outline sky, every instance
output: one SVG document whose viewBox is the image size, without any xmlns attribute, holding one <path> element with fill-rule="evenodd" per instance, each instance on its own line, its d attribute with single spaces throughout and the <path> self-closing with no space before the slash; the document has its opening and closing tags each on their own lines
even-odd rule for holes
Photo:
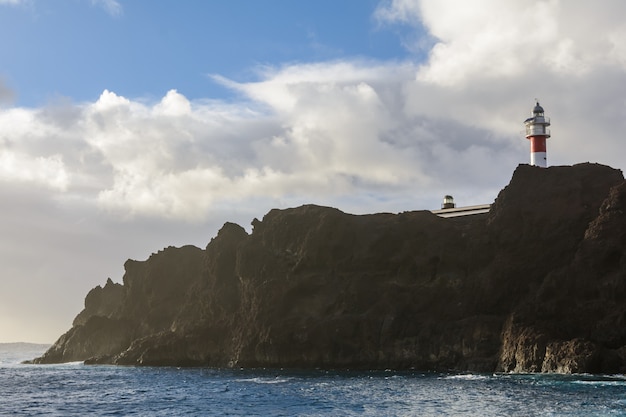
<svg viewBox="0 0 626 417">
<path fill-rule="evenodd" d="M 549 166 L 596 162 L 624 170 L 626 150 L 626 4 L 621 0 L 421 0 L 319 0 L 313 1 L 271 0 L 187 1 L 115 0 L 0 0 L 0 342 L 52 343 L 69 328 L 90 289 L 111 279 L 121 283 L 126 259 L 144 260 L 164 247 L 190 244 L 204 248 L 225 222 L 236 222 L 251 232 L 250 222 L 272 209 L 311 204 L 331 206 L 353 214 L 439 209 L 444 195 L 452 194 L 458 206 L 492 203 L 519 164 L 530 162 L 523 124 L 538 99 L 552 121 L 547 153 Z"/>
</svg>

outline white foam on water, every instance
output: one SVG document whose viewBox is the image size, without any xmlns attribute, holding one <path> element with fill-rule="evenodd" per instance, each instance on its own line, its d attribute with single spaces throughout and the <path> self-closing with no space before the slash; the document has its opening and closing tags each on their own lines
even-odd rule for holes
<svg viewBox="0 0 626 417">
<path fill-rule="evenodd" d="M 247 382 L 261 384 L 272 384 L 285 383 L 290 381 L 290 378 L 282 378 L 278 377 L 274 378 L 259 377 L 255 377 L 253 378 L 236 379 L 235 382 Z"/>
</svg>

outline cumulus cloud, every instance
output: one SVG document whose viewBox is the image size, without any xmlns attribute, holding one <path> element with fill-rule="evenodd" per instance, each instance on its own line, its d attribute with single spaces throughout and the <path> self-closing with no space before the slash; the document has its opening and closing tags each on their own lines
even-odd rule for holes
<svg viewBox="0 0 626 417">
<path fill-rule="evenodd" d="M 615 52 L 615 39 L 622 35 L 625 27 L 616 10 L 625 7 L 616 0 L 597 5 L 582 1 L 569 2 L 547 1 L 505 3 L 489 0 L 483 0 L 476 4 L 468 4 L 462 7 L 449 1 L 423 3 L 422 15 L 432 34 L 441 41 L 432 49 L 429 63 L 423 67 L 419 74 L 419 78 L 439 83 L 450 84 L 478 77 L 495 78 L 507 78 L 520 76 L 530 69 L 582 77 L 598 67 L 619 64 L 619 58 Z M 602 34 L 597 32 L 598 20 L 603 22 Z M 455 13 L 445 13 L 454 7 Z"/>
<path fill-rule="evenodd" d="M 415 206 L 432 206 L 435 195 L 455 189 L 467 198 L 489 200 L 506 181 L 518 162 L 526 162 L 528 147 L 520 131 L 535 97 L 542 99 L 554 121 L 550 161 L 567 164 L 589 160 L 618 165 L 625 146 L 616 137 L 624 125 L 624 54 L 619 40 L 625 27 L 615 11 L 625 6 L 609 1 L 599 7 L 580 2 L 537 1 L 504 3 L 492 0 L 470 5 L 449 1 L 398 1 L 386 2 L 376 14 L 390 23 L 400 21 L 425 29 L 436 41 L 426 62 L 380 62 L 348 60 L 260 68 L 258 81 L 241 83 L 216 75 L 212 78 L 246 97 L 237 111 L 203 107 L 172 91 L 151 109 L 143 109 L 151 123 L 168 126 L 152 139 L 158 146 L 126 161 L 114 156 L 114 184 L 99 194 L 101 204 L 145 212 L 150 209 L 169 216 L 199 216 L 215 203 L 240 204 L 248 198 L 267 198 L 278 203 L 328 202 L 343 201 L 350 211 L 374 202 L 370 197 L 375 194 L 393 209 L 406 206 L 410 199 Z M 197 159 L 185 163 L 175 149 L 197 149 Z M 602 22 L 603 32 L 591 37 L 591 23 Z M 119 146 L 129 146 L 138 136 L 132 135 Z M 137 104 L 122 101 L 117 105 L 130 109 Z M 127 129 L 115 135 L 118 139 L 129 133 Z M 143 148 L 145 135 L 136 143 Z M 239 134 L 224 137 L 236 128 Z M 201 198 L 192 190 L 203 189 Z M 141 114 L 138 107 L 129 114 Z"/>
<path fill-rule="evenodd" d="M 241 206 L 252 200 L 278 206 L 315 202 L 339 206 L 347 211 L 392 210 L 436 207 L 439 194 L 460 193 L 467 203 L 490 202 L 518 163 L 527 161 L 527 143 L 522 139 L 522 122 L 538 96 L 553 119 L 553 137 L 549 143 L 549 162 L 570 164 L 588 160 L 618 165 L 625 146 L 617 139 L 626 122 L 624 56 L 618 39 L 625 25 L 612 14 L 580 2 L 568 7 L 558 1 L 510 2 L 486 1 L 470 7 L 446 1 L 414 2 L 396 0 L 384 4 L 377 13 L 380 19 L 422 25 L 436 41 L 427 62 L 386 62 L 347 60 L 259 68 L 258 81 L 242 83 L 213 74 L 212 79 L 240 93 L 242 102 L 191 101 L 173 89 L 155 104 L 124 97 L 106 89 L 94 103 L 60 103 L 41 109 L 9 109 L 0 113 L 0 156 L 3 162 L 0 180 L 35 183 L 95 203 L 101 208 L 127 217 L 149 216 L 201 222 L 214 207 Z M 597 10 L 594 21 L 602 21 L 605 30 L 590 38 L 584 20 Z M 621 3 L 606 3 L 617 9 Z"/>
<path fill-rule="evenodd" d="M 476 2 L 395 0 L 382 3 L 377 12 L 378 18 L 391 24 L 399 22 L 418 26 L 427 32 L 434 41 L 427 60 L 419 64 L 415 74 L 415 82 L 409 86 L 407 107 L 410 113 L 434 116 L 439 115 L 459 122 L 466 126 L 482 127 L 502 140 L 513 133 L 520 133 L 515 123 L 522 119 L 520 112 L 531 107 L 528 103 L 537 98 L 543 102 L 553 121 L 553 137 L 549 142 L 549 162 L 567 164 L 590 160 L 618 165 L 622 162 L 616 156 L 624 153 L 624 146 L 618 137 L 625 127 L 624 87 L 626 83 L 623 42 L 626 26 L 620 17 L 626 10 L 624 2 L 609 0 L 598 2 L 544 0 L 500 2 L 493 0 L 481 0 Z"/>
<path fill-rule="evenodd" d="M 68 184 L 68 176 L 66 172 L 60 155 L 54 155 L 50 157 L 37 157 L 33 158 L 25 155 L 5 150 L 0 155 L 0 180 L 11 182 L 27 182 L 38 183 L 49 187 L 58 189 L 62 191 L 66 189 Z"/>
<path fill-rule="evenodd" d="M 40 183 L 83 199 L 97 201 L 100 207 L 126 216 L 141 215 L 202 221 L 214 206 L 243 204 L 250 199 L 301 204 L 317 200 L 329 202 L 331 198 L 371 193 L 369 187 L 400 193 L 408 183 L 427 184 L 430 179 L 413 159 L 421 156 L 414 142 L 390 133 L 408 131 L 401 108 L 395 103 L 402 94 L 403 82 L 412 78 L 411 66 L 373 66 L 362 63 L 335 63 L 326 65 L 292 66 L 267 72 L 263 81 L 245 84 L 229 83 L 251 99 L 244 107 L 212 102 L 192 102 L 172 89 L 158 103 L 146 104 L 105 90 L 94 103 L 60 103 L 45 109 L 11 109 L 0 114 L 5 129 L 0 128 L 0 155 L 6 163 L 0 173 L 0 178 Z M 397 76 L 392 82 L 386 79 L 391 72 Z"/>
<path fill-rule="evenodd" d="M 48 139 L 48 135 L 52 133 L 49 128 L 36 119 L 34 112 L 21 109 L 12 109 L 5 111 L 0 111 L 0 181 L 7 182 L 29 183 L 64 191 L 69 186 L 69 177 L 63 159 L 63 155 L 43 145 Z"/>
<path fill-rule="evenodd" d="M 567 164 L 591 160 L 617 165 L 624 144 L 616 140 L 617 128 L 624 126 L 624 106 L 620 94 L 624 74 L 616 60 L 575 74 L 565 71 L 567 78 L 548 65 L 514 75 L 462 74 L 473 79 L 448 78 L 445 83 L 426 75 L 442 65 L 435 55 L 426 63 L 399 62 L 337 61 L 261 68 L 258 81 L 241 83 L 215 75 L 213 79 L 238 92 L 246 99 L 240 102 L 191 101 L 174 89 L 154 104 L 127 98 L 106 89 L 94 103 L 57 103 L 42 109 L 10 109 L 1 113 L 0 156 L 5 163 L 0 173 L 0 179 L 33 182 L 93 203 L 106 210 L 125 217 L 147 216 L 201 222 L 217 207 L 246 206 L 253 200 L 263 207 L 294 205 L 312 202 L 333 205 L 352 212 L 436 207 L 441 194 L 456 193 L 467 204 L 490 202 L 518 163 L 527 161 L 527 145 L 522 134 L 522 123 L 536 96 L 559 97 L 559 101 L 543 102 L 555 121 L 549 147 L 556 150 L 554 160 Z M 593 123 L 579 122 L 592 113 Z M 434 28 L 448 26 L 433 19 Z M 595 138 L 596 149 L 587 140 L 593 134 Z M 457 65 L 467 58 L 459 55 Z M 572 82 L 583 84 L 571 89 Z"/>
<path fill-rule="evenodd" d="M 263 208 L 315 202 L 333 205 L 335 199 L 347 202 L 346 210 L 369 212 L 371 200 L 403 200 L 415 190 L 434 190 L 458 168 L 440 167 L 441 159 L 448 165 L 455 155 L 471 154 L 489 146 L 478 129 L 471 131 L 479 137 L 470 148 L 458 134 L 439 140 L 445 124 L 426 117 L 406 113 L 404 95 L 413 81 L 415 67 L 410 64 L 374 64 L 367 62 L 337 62 L 324 64 L 298 65 L 266 70 L 261 81 L 249 83 L 221 80 L 249 97 L 250 101 L 243 105 L 191 101 L 173 89 L 157 102 L 149 105 L 105 90 L 94 103 L 56 103 L 44 109 L 12 109 L 1 113 L 0 157 L 3 162 L 0 179 L 44 185 L 59 193 L 95 203 L 101 208 L 123 216 L 148 216 L 201 222 L 216 207 L 247 205 L 250 200 L 264 201 Z M 473 160 L 464 156 L 454 166 L 464 167 Z M 388 209 L 405 208 L 392 204 Z M 420 199 L 419 193 L 407 200 Z"/>
</svg>

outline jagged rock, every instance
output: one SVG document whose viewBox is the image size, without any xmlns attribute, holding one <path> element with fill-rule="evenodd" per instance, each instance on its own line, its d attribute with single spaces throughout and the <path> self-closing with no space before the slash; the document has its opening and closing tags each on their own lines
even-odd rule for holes
<svg viewBox="0 0 626 417">
<path fill-rule="evenodd" d="M 77 326 L 84 325 L 90 317 L 96 316 L 105 317 L 110 317 L 119 316 L 124 301 L 125 289 L 121 284 L 115 284 L 109 277 L 104 287 L 98 286 L 91 290 L 87 295 L 85 299 L 85 309 L 79 313 L 73 322 L 73 326 Z"/>
<path fill-rule="evenodd" d="M 520 338 L 504 337 L 500 370 L 510 371 L 577 372 L 626 372 L 624 352 L 626 345 L 626 182 L 622 181 L 612 188 L 602 203 L 596 218 L 589 222 L 573 253 L 560 268 L 555 268 L 547 274 L 536 291 L 516 309 L 516 323 L 511 325 L 510 333 L 523 331 L 526 335 Z M 530 359 L 531 349 L 521 349 L 514 347 L 528 337 L 542 339 L 543 356 L 535 360 Z M 528 360 L 534 364 L 531 368 L 519 365 L 510 359 L 512 352 L 524 363 Z"/>
<path fill-rule="evenodd" d="M 395 214 L 351 215 L 332 208 L 311 205 L 268 212 L 262 220 L 254 219 L 250 236 L 239 226 L 227 222 L 204 250 L 194 247 L 168 248 L 143 262 L 127 261 L 122 285 L 110 282 L 89 292 L 72 328 L 36 363 L 82 360 L 95 363 L 146 365 L 401 369 L 536 372 L 622 372 L 626 365 L 626 185 L 621 171 L 597 164 L 581 164 L 571 167 L 540 168 L 520 165 L 508 186 L 500 192 L 489 214 L 444 220 L 426 210 Z"/>
</svg>

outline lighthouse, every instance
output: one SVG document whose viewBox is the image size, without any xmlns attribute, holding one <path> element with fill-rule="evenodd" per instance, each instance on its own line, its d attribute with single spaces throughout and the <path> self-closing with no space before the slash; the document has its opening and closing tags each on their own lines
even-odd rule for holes
<svg viewBox="0 0 626 417">
<path fill-rule="evenodd" d="M 526 138 L 530 140 L 530 165 L 542 167 L 547 167 L 546 139 L 550 137 L 550 131 L 547 126 L 550 126 L 550 119 L 545 117 L 543 108 L 537 100 L 536 104 L 531 113 L 532 116 L 524 121 L 526 129 Z"/>
</svg>

